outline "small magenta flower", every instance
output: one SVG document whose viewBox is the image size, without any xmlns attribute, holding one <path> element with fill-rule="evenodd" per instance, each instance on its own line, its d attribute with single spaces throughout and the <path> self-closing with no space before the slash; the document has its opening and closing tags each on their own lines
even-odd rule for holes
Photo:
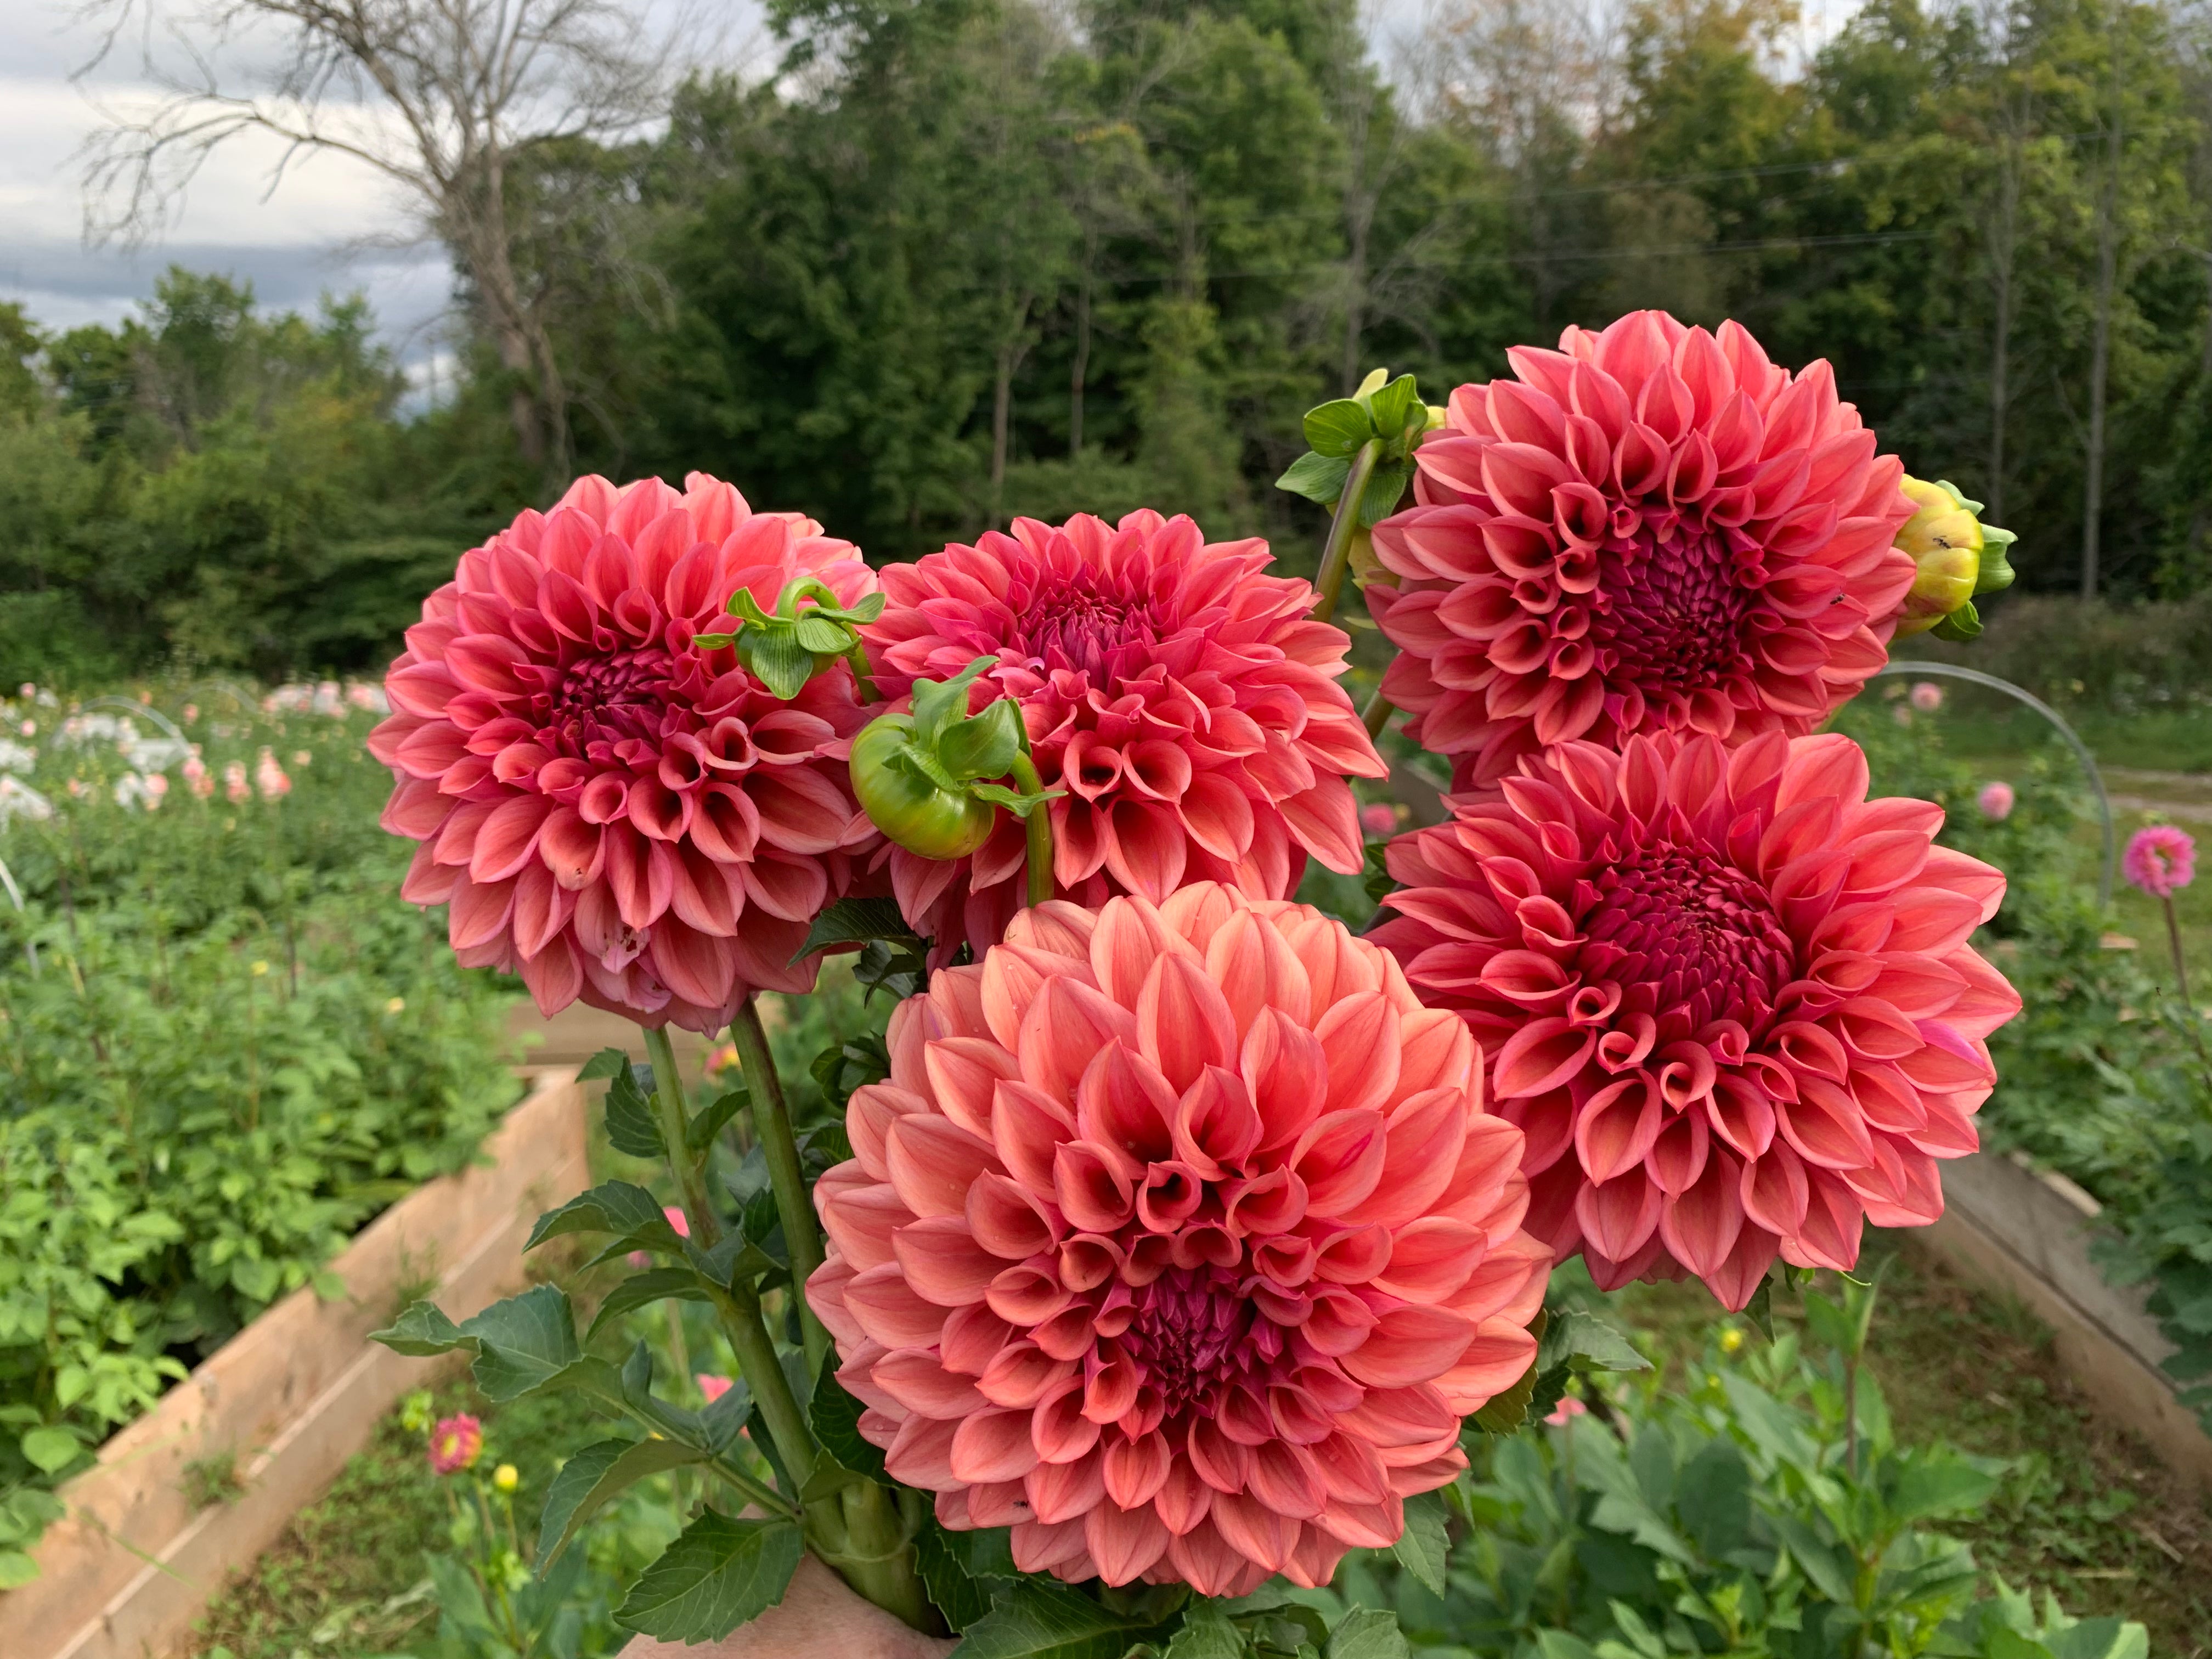
<svg viewBox="0 0 2212 1659">
<path fill-rule="evenodd" d="M 1388 836 L 1395 831 L 1398 821 L 1396 810 L 1389 803 L 1370 803 L 1360 809 L 1359 820 L 1363 831 L 1370 837 Z"/>
<path fill-rule="evenodd" d="M 428 1455 L 433 1472 L 441 1476 L 472 1468 L 483 1452 L 483 1438 L 480 1420 L 471 1414 L 463 1413 L 438 1421 L 430 1433 Z"/>
<path fill-rule="evenodd" d="M 2144 827 L 2131 836 L 2124 854 L 2123 867 L 2126 878 L 2147 895 L 2164 900 L 2170 899 L 2176 890 L 2189 885 L 2193 879 L 2195 848 L 2192 837 L 2175 825 L 2159 824 Z"/>
<path fill-rule="evenodd" d="M 1942 706 L 1944 697 L 1942 689 L 1932 682 L 1914 683 L 1910 690 L 1909 699 L 1913 708 L 1923 713 L 1936 713 Z"/>
<path fill-rule="evenodd" d="M 2001 780 L 1992 781 L 1984 787 L 1977 796 L 1977 805 L 1983 817 L 1991 822 L 2000 822 L 2008 817 L 2015 804 L 2015 792 L 2011 785 Z"/>
</svg>

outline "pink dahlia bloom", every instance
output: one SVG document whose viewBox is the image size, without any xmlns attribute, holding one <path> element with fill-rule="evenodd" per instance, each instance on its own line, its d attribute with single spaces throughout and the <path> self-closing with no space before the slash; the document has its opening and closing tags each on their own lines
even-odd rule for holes
<svg viewBox="0 0 2212 1659">
<path fill-rule="evenodd" d="M 1456 802 L 1457 821 L 1399 838 L 1389 852 L 1397 917 L 1374 932 L 1430 1006 L 1458 1011 L 1488 1054 L 1492 1108 L 1524 1130 L 1533 1231 L 1563 1255 L 1581 1250 L 1600 1285 L 1694 1273 L 1731 1310 L 1743 1307 L 1778 1254 L 1794 1265 L 1848 1269 L 1856 1260 L 1863 1219 L 1884 1226 L 1925 1225 L 1942 1212 L 1936 1161 L 1976 1149 L 1972 1116 L 1995 1081 L 1984 1038 L 2021 1008 L 2018 994 L 1966 942 L 2002 896 L 2002 872 L 1931 841 L 1943 818 L 1937 805 L 1906 799 L 1868 799 L 1864 755 L 1845 737 L 1765 735 L 1733 751 L 1705 735 L 1632 738 L 1620 754 L 1581 741 L 1559 746 L 1490 800 Z"/>
<path fill-rule="evenodd" d="M 1139 510 L 1113 526 L 1085 514 L 1056 528 L 1032 520 L 881 573 L 889 607 L 866 635 L 877 685 L 888 698 L 904 697 L 916 678 L 946 679 L 983 654 L 1000 659 L 971 694 L 975 707 L 1003 695 L 1019 698 L 1043 784 L 1068 793 L 1051 805 L 1059 890 L 1093 905 L 1120 891 L 1160 902 L 1185 881 L 1230 881 L 1255 896 L 1284 897 L 1295 889 L 1308 854 L 1347 874 L 1362 868 L 1362 833 L 1347 776 L 1381 777 L 1386 771 L 1338 678 L 1350 641 L 1340 629 L 1308 619 L 1315 592 L 1306 581 L 1264 574 L 1271 556 L 1260 539 L 1207 544 L 1192 520 Z M 968 861 L 933 862 L 897 849 L 888 854 L 896 894 L 908 919 L 947 949 L 961 940 L 994 941 L 1020 901 L 1024 846 L 1021 826 L 1008 815 L 987 847 Z"/>
<path fill-rule="evenodd" d="M 1599 334 L 1569 327 L 1557 352 L 1517 347 L 1507 354 L 1518 377 L 1455 390 L 1446 425 L 1419 448 L 1415 505 L 1376 527 L 1376 554 L 1399 584 L 1367 590 L 1383 633 L 1401 648 L 1382 687 L 1392 702 L 1417 716 L 1407 728 L 1426 749 L 1455 757 L 1462 784 L 1494 782 L 1532 750 L 1580 738 L 1613 748 L 1635 732 L 1689 729 L 1735 743 L 1767 731 L 1808 732 L 1880 667 L 1916 568 L 1893 538 L 1915 508 L 1899 488 L 1903 469 L 1838 397 L 1826 362 L 1790 376 L 1733 321 L 1713 334 L 1650 310 L 1629 313 Z"/>
<path fill-rule="evenodd" d="M 438 1421 L 430 1432 L 427 1457 L 434 1474 L 441 1476 L 467 1470 L 479 1460 L 484 1444 L 480 1420 L 471 1414 L 464 1413 Z"/>
<path fill-rule="evenodd" d="M 1518 1226 L 1527 1199 L 1517 1131 L 1482 1110 L 1481 1055 L 1459 1020 L 1422 1008 L 1389 957 L 1316 910 L 1207 882 L 1181 889 L 1160 906 L 1120 896 L 1094 913 L 1059 900 L 1020 913 L 981 964 L 943 970 L 892 1016 L 890 1080 L 855 1092 L 847 1121 L 857 1157 L 823 1176 L 816 1197 L 833 1246 L 808 1293 L 838 1342 L 843 1383 L 867 1405 L 859 1424 L 900 1480 L 937 1492 L 939 1520 L 955 1528 L 1010 1525 L 1017 1564 L 1070 1580 L 1188 1582 L 1206 1595 L 1243 1595 L 1276 1571 L 1308 1587 L 1325 1583 L 1346 1547 L 1389 1546 L 1403 1530 L 1402 1498 L 1446 1484 L 1462 1466 L 1459 1419 L 1526 1372 L 1550 1256 Z"/>
<path fill-rule="evenodd" d="M 2008 817 L 2016 802 L 2015 792 L 2010 783 L 1999 780 L 1985 784 L 1977 796 L 1978 808 L 1983 817 L 1990 822 L 2000 822 Z"/>
<path fill-rule="evenodd" d="M 817 577 L 849 605 L 874 586 L 855 550 L 797 514 L 755 514 L 731 485 L 694 472 L 682 495 L 656 478 L 617 488 L 597 476 L 580 478 L 548 514 L 531 511 L 462 559 L 454 580 L 431 595 L 385 683 L 394 712 L 371 733 L 370 750 L 398 775 L 384 826 L 422 842 L 402 890 L 414 902 L 450 904 L 450 939 L 465 963 L 519 972 L 546 1013 L 580 998 L 648 1024 L 717 1030 L 751 989 L 808 990 L 815 969 L 788 965 L 814 914 L 848 883 L 851 860 L 873 833 L 852 801 L 844 760 L 864 715 L 849 667 L 817 673 L 789 703 L 773 696 L 726 649 L 700 650 L 692 637 L 731 628 L 726 602 L 743 586 L 769 611 L 793 579 Z"/>
<path fill-rule="evenodd" d="M 2124 853 L 2123 869 L 2127 880 L 2148 896 L 2166 899 L 2193 881 L 2195 848 L 2192 837 L 2177 826 L 2152 824 L 2136 831 L 2130 838 Z"/>
</svg>

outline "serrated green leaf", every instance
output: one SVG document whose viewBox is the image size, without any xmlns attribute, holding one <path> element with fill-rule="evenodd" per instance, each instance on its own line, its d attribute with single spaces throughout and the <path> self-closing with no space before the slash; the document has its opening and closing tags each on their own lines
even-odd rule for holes
<svg viewBox="0 0 2212 1659">
<path fill-rule="evenodd" d="M 479 1349 L 473 1370 L 477 1384 L 489 1400 L 504 1402 L 545 1385 L 583 1358 L 567 1294 L 551 1285 L 541 1285 L 523 1294 L 493 1304 L 459 1326 L 459 1332 L 476 1340 Z"/>
<path fill-rule="evenodd" d="M 988 1613 L 991 1604 L 990 1587 L 976 1579 L 968 1570 L 965 1563 L 948 1542 L 944 1530 L 933 1519 L 925 1523 L 915 1537 L 917 1565 L 931 1601 L 945 1617 L 948 1627 L 957 1634 Z"/>
<path fill-rule="evenodd" d="M 709 1461 L 707 1451 L 665 1438 L 633 1441 L 610 1439 L 586 1446 L 569 1458 L 553 1478 L 541 1515 L 536 1573 L 542 1580 L 580 1528 L 604 1504 L 638 1480 L 671 1468 Z"/>
<path fill-rule="evenodd" d="M 1185 1607 L 1183 1621 L 1164 1650 L 1164 1659 L 1243 1659 L 1246 1650 L 1243 1637 L 1218 1601 L 1206 1598 L 1195 1598 Z"/>
<path fill-rule="evenodd" d="M 1325 457 L 1349 457 L 1376 434 L 1376 424 L 1368 407 L 1353 398 L 1339 398 L 1309 410 L 1303 421 L 1303 432 L 1310 451 Z"/>
<path fill-rule="evenodd" d="M 1325 1659 L 1409 1659 L 1409 1648 L 1394 1611 L 1355 1607 L 1347 1611 L 1331 1632 L 1325 1651 Z"/>
<path fill-rule="evenodd" d="M 1770 1343 L 1774 1335 L 1771 1310 L 1771 1279 L 1762 1279 L 1742 1311 L 1744 1316 Z"/>
<path fill-rule="evenodd" d="M 604 1109 L 609 1139 L 615 1150 L 630 1157 L 657 1160 L 665 1156 L 665 1148 L 652 1101 L 653 1079 L 650 1066 L 626 1065 L 611 1079 Z"/>
<path fill-rule="evenodd" d="M 1449 1543 L 1446 1505 L 1440 1494 L 1431 1491 L 1404 1500 L 1405 1529 L 1393 1548 L 1397 1559 L 1416 1580 L 1440 1597 L 1445 1593 Z"/>
<path fill-rule="evenodd" d="M 526 1251 L 553 1237 L 580 1233 L 610 1234 L 624 1242 L 628 1249 L 659 1249 L 672 1255 L 681 1251 L 682 1237 L 666 1218 L 665 1207 L 650 1192 L 630 1182 L 614 1181 L 601 1183 L 538 1218 L 524 1247 Z"/>
<path fill-rule="evenodd" d="M 830 903 L 814 917 L 805 941 L 792 959 L 794 963 L 827 946 L 876 940 L 906 940 L 914 937 L 895 899 L 887 897 L 840 899 Z"/>
<path fill-rule="evenodd" d="M 1410 462 L 1391 462 L 1376 466 L 1362 495 L 1358 520 L 1360 526 L 1370 529 L 1395 511 L 1413 471 Z"/>
<path fill-rule="evenodd" d="M 750 1104 L 750 1092 L 743 1085 L 725 1091 L 709 1106 L 693 1118 L 686 1131 L 686 1148 L 693 1153 L 703 1152 L 732 1119 L 748 1109 Z"/>
<path fill-rule="evenodd" d="M 1578 1369 L 1626 1372 L 1650 1370 L 1650 1364 L 1623 1333 L 1600 1318 L 1579 1310 L 1563 1310 L 1547 1321 L 1540 1346 L 1538 1365 L 1544 1370 L 1564 1362 L 1574 1362 Z"/>
<path fill-rule="evenodd" d="M 585 1340 L 592 1341 L 603 1328 L 632 1311 L 669 1298 L 702 1302 L 712 1300 L 708 1292 L 699 1282 L 697 1274 L 688 1267 L 669 1267 L 637 1273 L 619 1283 L 597 1309 Z"/>
<path fill-rule="evenodd" d="M 693 1644 L 718 1640 L 781 1601 L 804 1550 L 799 1528 L 787 1521 L 731 1518 L 708 1510 L 689 1526 L 666 1552 L 644 1571 L 614 1616 L 621 1626 L 665 1641 Z"/>
<path fill-rule="evenodd" d="M 1333 508 L 1342 494 L 1352 464 L 1347 457 L 1321 455 L 1310 451 L 1299 456 L 1275 482 L 1275 488 L 1301 496 L 1325 508 Z"/>
<path fill-rule="evenodd" d="M 627 1069 L 630 1063 L 629 1056 L 623 1048 L 609 1047 L 599 1050 L 579 1070 L 576 1079 L 580 1082 L 611 1079 Z"/>
<path fill-rule="evenodd" d="M 459 1348 L 474 1346 L 475 1339 L 466 1334 L 432 1303 L 420 1299 L 410 1304 L 388 1328 L 370 1334 L 370 1339 L 398 1353 L 412 1357 L 431 1357 Z"/>
<path fill-rule="evenodd" d="M 1017 1580 L 996 1598 L 990 1612 L 966 1629 L 958 1651 L 961 1659 L 1121 1659 L 1131 1646 L 1165 1633 L 1157 1626 L 1130 1621 L 1091 1598 L 1054 1582 L 1026 1577 Z"/>
<path fill-rule="evenodd" d="M 809 1419 L 818 1443 L 842 1467 L 886 1484 L 890 1482 L 885 1466 L 884 1451 L 860 1436 L 856 1423 L 865 1406 L 842 1386 L 836 1376 L 836 1357 L 834 1352 L 827 1356 L 809 1405 Z"/>
</svg>

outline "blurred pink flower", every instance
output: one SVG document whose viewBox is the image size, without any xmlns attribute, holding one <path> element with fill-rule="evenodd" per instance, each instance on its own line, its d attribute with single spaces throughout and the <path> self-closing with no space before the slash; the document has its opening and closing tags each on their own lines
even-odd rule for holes
<svg viewBox="0 0 2212 1659">
<path fill-rule="evenodd" d="M 215 787 L 213 778 L 201 757 L 196 752 L 185 759 L 181 769 L 182 775 L 189 792 L 197 798 L 204 799 L 212 794 Z"/>
<path fill-rule="evenodd" d="M 1553 1426 L 1565 1426 L 1573 1418 L 1587 1413 L 1589 1407 L 1580 1398 L 1573 1395 L 1566 1395 L 1562 1397 L 1556 1408 L 1546 1416 L 1544 1422 Z"/>
<path fill-rule="evenodd" d="M 1929 682 L 1917 682 L 1910 688 L 1909 699 L 1913 708 L 1923 713 L 1934 713 L 1941 708 L 1944 696 L 1942 687 Z"/>
<path fill-rule="evenodd" d="M 1991 822 L 2002 821 L 2008 817 L 2015 804 L 2015 793 L 2012 786 L 2002 781 L 1993 781 L 1983 787 L 1977 798 L 1977 805 L 1983 817 Z"/>
<path fill-rule="evenodd" d="M 170 787 L 168 778 L 161 772 L 149 772 L 142 778 L 142 787 L 149 811 L 157 808 L 164 799 Z"/>
<path fill-rule="evenodd" d="M 732 1385 L 732 1380 L 726 1376 L 702 1373 L 695 1375 L 695 1382 L 702 1392 L 707 1403 L 712 1405 L 727 1393 Z"/>
<path fill-rule="evenodd" d="M 226 798 L 234 804 L 240 804 L 249 799 L 252 793 L 246 768 L 242 763 L 233 762 L 226 764 L 223 772 Z"/>
<path fill-rule="evenodd" d="M 428 1450 L 428 1462 L 434 1473 L 441 1476 L 471 1468 L 483 1453 L 483 1437 L 480 1421 L 472 1415 L 463 1413 L 439 1421 L 431 1431 Z"/>
<path fill-rule="evenodd" d="M 2162 899 L 2169 899 L 2176 890 L 2189 885 L 2193 879 L 2195 848 L 2192 837 L 2177 826 L 2160 824 L 2140 829 L 2130 839 L 2122 860 L 2125 878 L 2148 895 Z"/>
<path fill-rule="evenodd" d="M 197 721 L 199 716 L 199 709 L 196 703 L 188 702 L 183 707 L 182 713 L 184 721 L 190 723 Z"/>
<path fill-rule="evenodd" d="M 1366 805 L 1360 809 L 1359 820 L 1362 830 L 1370 837 L 1387 836 L 1396 830 L 1397 816 L 1395 809 L 1390 804 L 1377 802 Z"/>
<path fill-rule="evenodd" d="M 740 1061 L 735 1044 L 726 1042 L 710 1051 L 706 1059 L 704 1069 L 708 1075 L 715 1076 L 726 1072 L 732 1073 L 740 1070 Z"/>
<path fill-rule="evenodd" d="M 290 780 L 275 757 L 271 748 L 264 746 L 260 750 L 254 775 L 255 787 L 265 799 L 276 799 L 289 793 L 292 787 Z"/>
</svg>

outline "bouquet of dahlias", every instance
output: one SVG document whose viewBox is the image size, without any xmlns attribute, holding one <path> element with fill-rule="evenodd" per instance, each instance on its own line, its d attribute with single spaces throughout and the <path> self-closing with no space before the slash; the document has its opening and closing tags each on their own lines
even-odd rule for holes
<svg viewBox="0 0 2212 1659">
<path fill-rule="evenodd" d="M 1350 1548 L 1388 1549 L 1436 1589 L 1468 1437 L 1510 1433 L 1554 1409 L 1575 1372 L 1639 1362 L 1587 1313 L 1547 1317 L 1548 1270 L 1579 1253 L 1599 1285 L 1694 1275 L 1729 1310 L 1758 1309 L 1772 1270 L 1853 1267 L 1863 1224 L 1921 1225 L 1942 1212 L 1938 1161 L 1966 1153 L 1993 1077 L 1984 1039 L 2020 1003 L 1967 940 L 2002 896 L 1999 872 L 1936 844 L 1936 806 L 1869 796 L 1864 757 L 1818 726 L 1884 664 L 1887 642 L 2008 580 L 2002 546 L 1944 485 L 1942 526 L 1818 363 L 1792 376 L 1732 323 L 1712 333 L 1644 312 L 1510 356 L 1515 374 L 1428 408 L 1406 376 L 1313 410 L 1306 454 L 1281 481 L 1334 514 L 1318 583 L 1274 575 L 1262 542 L 1209 543 L 1188 517 L 1030 522 L 880 572 L 803 515 L 755 512 L 729 483 L 583 481 L 469 553 L 409 634 L 372 746 L 398 779 L 384 822 L 419 843 L 404 896 L 447 906 L 461 960 L 517 973 L 548 1014 L 578 999 L 638 1020 L 652 1065 L 600 1056 L 612 1144 L 667 1164 L 667 1194 L 609 1182 L 541 1218 L 531 1243 L 585 1233 L 637 1265 L 581 1335 L 566 1294 L 545 1285 L 458 1324 L 417 1303 L 381 1339 L 408 1353 L 470 1350 L 487 1396 L 573 1388 L 632 1427 L 572 1457 L 545 1499 L 541 1569 L 627 1484 L 684 1468 L 707 1497 L 620 1616 L 663 1640 L 716 1640 L 782 1601 L 808 1555 L 902 1625 L 985 1656 L 1291 1653 L 1331 1643 L 1315 1613 L 1264 1588 L 1322 1585 Z M 844 1121 L 795 1134 L 757 1000 L 811 990 L 825 952 L 857 951 L 860 981 L 895 999 L 883 1038 L 824 1056 Z M 1454 768 L 1448 820 L 1396 837 L 1370 876 L 1383 908 L 1365 935 L 1292 896 L 1310 860 L 1346 876 L 1369 868 L 1353 781 L 1389 775 L 1375 740 L 1401 708 L 1405 737 Z M 609 1321 L 666 1298 L 708 1304 L 741 1376 L 697 1398 L 641 1343 L 623 1362 L 589 1350 Z M 1349 574 L 1398 655 L 1363 718 L 1340 685 L 1350 640 L 1331 620 Z M 727 1035 L 741 1081 L 711 1101 L 689 1098 L 669 1028 Z M 733 1182 L 722 1132 L 745 1124 L 754 1178 Z"/>
</svg>

